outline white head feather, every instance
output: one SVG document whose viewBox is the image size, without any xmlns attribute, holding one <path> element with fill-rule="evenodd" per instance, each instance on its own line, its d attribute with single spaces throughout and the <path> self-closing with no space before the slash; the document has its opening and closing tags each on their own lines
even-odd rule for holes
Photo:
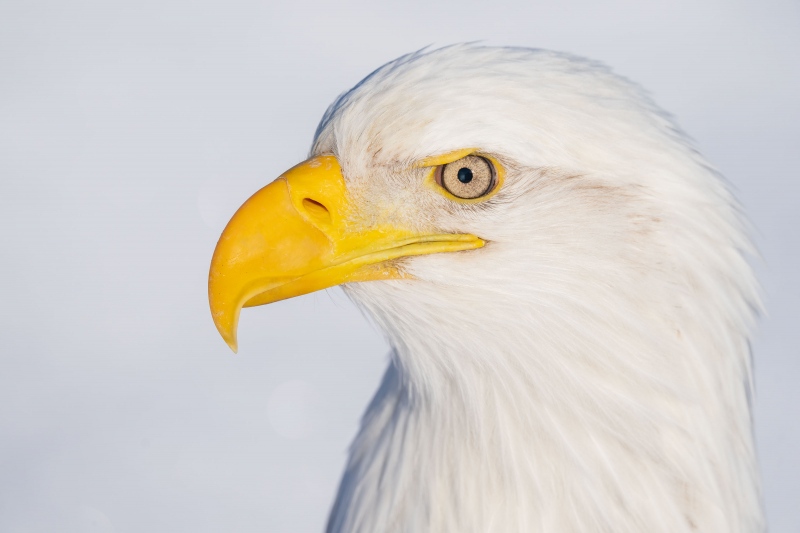
<svg viewBox="0 0 800 533">
<path fill-rule="evenodd" d="M 368 217 L 439 232 L 473 233 L 489 242 L 480 250 L 405 258 L 401 266 L 416 279 L 348 285 L 347 293 L 375 319 L 393 347 L 391 365 L 356 438 L 328 528 L 329 532 L 512 532 L 661 531 L 752 532 L 763 528 L 751 430 L 748 334 L 759 299 L 755 279 L 743 255 L 750 249 L 737 206 L 722 181 L 670 119 L 639 88 L 595 63 L 547 51 L 462 45 L 404 56 L 378 69 L 332 105 L 319 126 L 311 154 L 333 153 L 339 158 L 350 192 Z M 423 170 L 411 167 L 422 158 L 472 146 L 495 157 L 508 170 L 503 188 L 485 203 L 459 205 L 423 185 Z"/>
</svg>

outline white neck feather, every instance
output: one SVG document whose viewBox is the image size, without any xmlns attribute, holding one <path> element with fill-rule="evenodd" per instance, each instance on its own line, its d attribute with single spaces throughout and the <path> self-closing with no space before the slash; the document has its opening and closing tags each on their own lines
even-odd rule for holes
<svg viewBox="0 0 800 533">
<path fill-rule="evenodd" d="M 565 279 L 561 291 L 552 279 L 546 294 L 497 282 L 491 295 L 474 287 L 428 286 L 423 300 L 413 286 L 421 281 L 360 284 L 347 289 L 387 333 L 394 348 L 391 365 L 364 418 L 330 520 L 328 532 L 521 531 L 750 532 L 762 530 L 746 383 L 749 379 L 748 346 L 736 323 L 693 322 L 692 317 L 710 310 L 702 299 L 686 298 L 665 286 L 634 279 L 604 287 L 594 279 L 579 289 Z M 440 271 L 437 258 L 430 257 L 430 272 Z M 488 249 L 495 264 L 504 251 Z M 487 309 L 476 308 L 476 302 L 487 302 Z M 646 300 L 636 291 L 650 290 Z"/>
</svg>

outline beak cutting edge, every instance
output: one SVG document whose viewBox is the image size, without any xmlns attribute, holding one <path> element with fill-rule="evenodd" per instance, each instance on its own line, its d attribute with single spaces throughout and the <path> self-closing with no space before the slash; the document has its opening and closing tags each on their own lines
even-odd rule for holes
<svg viewBox="0 0 800 533">
<path fill-rule="evenodd" d="M 334 286 L 343 283 L 408 278 L 391 260 L 402 257 L 481 248 L 485 241 L 470 234 L 421 234 L 389 224 L 364 227 L 353 223 L 357 218 L 358 206 L 351 204 L 338 160 L 329 154 L 312 158 L 294 167 L 252 196 L 238 209 L 225 228 L 214 251 L 209 272 L 208 291 L 211 314 L 218 331 L 233 351 L 237 350 L 237 326 L 241 308 L 266 304 Z"/>
</svg>

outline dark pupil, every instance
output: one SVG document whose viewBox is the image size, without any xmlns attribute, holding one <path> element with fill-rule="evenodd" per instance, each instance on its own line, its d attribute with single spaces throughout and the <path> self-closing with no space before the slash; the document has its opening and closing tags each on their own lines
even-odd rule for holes
<svg viewBox="0 0 800 533">
<path fill-rule="evenodd" d="M 466 184 L 470 182 L 473 178 L 473 174 L 470 168 L 464 167 L 458 170 L 457 176 L 459 181 Z"/>
</svg>

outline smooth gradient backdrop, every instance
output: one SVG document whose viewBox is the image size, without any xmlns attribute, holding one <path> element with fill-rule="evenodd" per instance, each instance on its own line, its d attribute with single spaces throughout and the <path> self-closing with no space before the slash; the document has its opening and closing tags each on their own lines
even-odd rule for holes
<svg viewBox="0 0 800 533">
<path fill-rule="evenodd" d="M 331 100 L 380 65 L 419 47 L 471 41 L 562 50 L 599 60 L 647 88 L 731 182 L 750 217 L 763 259 L 757 262 L 769 310 L 754 341 L 756 380 L 756 431 L 771 532 L 800 532 L 800 238 L 800 4 L 795 0 L 537 1 L 432 2 L 428 1 L 244 2 L 236 0 L 0 1 L 0 532 L 321 532 L 357 422 L 386 365 L 386 343 L 337 289 L 243 312 L 239 355 L 232 355 L 214 329 L 207 306 L 205 277 L 215 242 L 231 213 L 253 192 L 305 157 L 317 122 Z"/>
</svg>

